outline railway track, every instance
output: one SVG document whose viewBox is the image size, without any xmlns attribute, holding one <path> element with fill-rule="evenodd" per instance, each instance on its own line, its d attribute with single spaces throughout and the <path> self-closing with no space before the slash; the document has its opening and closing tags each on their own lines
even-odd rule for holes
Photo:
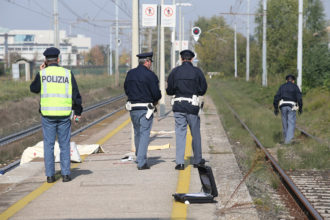
<svg viewBox="0 0 330 220">
<path fill-rule="evenodd" d="M 27 129 L 10 135 L 2 138 L 0 140 L 0 147 L 4 145 L 8 144 L 21 139 L 25 137 L 33 134 L 39 131 L 42 127 L 42 125 L 40 124 L 36 126 L 34 126 L 32 127 Z M 114 102 L 122 99 L 126 97 L 124 94 L 120 94 L 122 95 L 117 96 L 101 102 L 88 107 L 84 109 L 84 112 L 88 112 L 104 106 L 110 104 Z"/>
<path fill-rule="evenodd" d="M 0 147 L 13 142 L 16 141 L 23 139 L 23 138 L 34 134 L 39 131 L 42 127 L 41 123 L 40 125 L 34 126 L 23 131 L 18 132 L 0 139 Z M 124 109 L 124 106 L 123 106 L 119 108 L 84 126 L 76 130 L 71 133 L 71 137 L 72 137 L 78 134 L 92 126 L 107 118 Z M 88 107 L 84 109 L 84 112 L 87 112 L 92 111 L 115 102 L 123 99 L 127 97 L 124 93 L 120 95 L 101 102 Z M 0 175 L 1 175 L 13 169 L 19 165 L 20 161 L 21 160 L 17 160 L 0 169 Z"/>
<path fill-rule="evenodd" d="M 306 215 L 308 219 L 330 219 L 330 172 L 323 172 L 321 176 L 319 171 L 309 171 L 307 172 L 303 171 L 286 173 L 279 165 L 272 155 L 271 155 L 258 139 L 255 135 L 243 121 L 237 113 L 228 103 L 223 96 L 220 96 L 225 104 L 235 117 L 240 123 L 248 132 L 253 139 L 256 144 L 263 152 L 266 158 L 270 163 L 272 167 L 275 172 L 279 176 L 282 183 L 291 196 L 298 205 Z M 303 130 L 299 129 L 302 133 L 309 137 L 313 138 L 317 141 L 322 143 L 324 141 L 316 138 Z"/>
</svg>

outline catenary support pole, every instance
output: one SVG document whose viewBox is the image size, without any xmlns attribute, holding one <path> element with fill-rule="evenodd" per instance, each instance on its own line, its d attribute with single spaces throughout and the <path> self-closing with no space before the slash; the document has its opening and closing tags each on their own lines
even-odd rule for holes
<svg viewBox="0 0 330 220">
<path fill-rule="evenodd" d="M 109 50 L 109 75 L 113 75 L 112 64 L 112 26 L 110 26 L 110 35 Z"/>
<path fill-rule="evenodd" d="M 246 40 L 247 38 L 246 53 L 246 81 L 249 81 L 250 69 L 250 15 L 249 17 L 250 11 L 250 0 L 247 0 L 247 15 L 248 13 L 247 20 L 247 33 Z"/>
<path fill-rule="evenodd" d="M 235 19 L 234 32 L 234 57 L 235 55 L 234 59 L 235 61 L 234 60 L 235 64 L 234 62 L 235 68 L 235 78 L 237 78 L 237 27 L 236 18 L 233 19 Z"/>
<path fill-rule="evenodd" d="M 267 86 L 267 39 L 267 29 L 266 31 L 267 23 L 267 0 L 263 0 L 263 43 L 262 64 L 263 68 L 262 81 L 262 86 Z"/>
<path fill-rule="evenodd" d="M 119 38 L 118 36 L 119 32 L 118 19 L 118 15 L 119 11 L 118 6 L 119 3 L 118 0 L 116 0 L 115 5 L 116 24 L 115 31 L 115 48 L 116 52 L 115 57 L 115 86 L 118 87 L 119 87 L 119 43 Z"/>
<path fill-rule="evenodd" d="M 303 0 L 299 0 L 299 9 L 298 28 L 298 39 L 297 58 L 297 69 L 298 71 L 297 84 L 301 91 L 302 87 L 302 65 L 303 49 L 302 45 L 303 31 Z"/>
<path fill-rule="evenodd" d="M 161 43 L 160 52 L 161 50 L 160 57 L 160 88 L 162 96 L 160 100 L 160 115 L 161 117 L 165 115 L 165 99 L 166 95 L 165 88 L 165 51 L 164 28 L 161 23 Z M 161 16 L 163 16 L 163 10 L 164 0 L 161 0 Z"/>
<path fill-rule="evenodd" d="M 53 9 L 54 25 L 54 47 L 55 47 L 59 49 L 60 49 L 59 46 L 60 46 L 59 43 L 59 33 L 58 16 L 58 2 L 57 0 L 53 0 Z"/>
<path fill-rule="evenodd" d="M 176 32 L 176 17 L 175 19 L 175 24 L 173 28 L 172 27 L 171 43 L 172 41 L 171 56 L 171 68 L 172 70 L 175 66 L 176 60 L 175 43 L 176 37 L 175 38 Z M 172 0 L 172 5 L 174 6 L 176 5 L 176 1 L 174 0 Z M 176 13 L 175 14 L 176 16 Z"/>
<path fill-rule="evenodd" d="M 138 66 L 138 60 L 136 56 L 139 52 L 139 0 L 132 0 L 132 38 L 131 45 L 132 49 L 131 54 L 131 68 L 134 68 Z M 131 126 L 131 149 L 133 150 L 135 145 L 134 142 L 134 132 L 133 123 Z"/>
</svg>

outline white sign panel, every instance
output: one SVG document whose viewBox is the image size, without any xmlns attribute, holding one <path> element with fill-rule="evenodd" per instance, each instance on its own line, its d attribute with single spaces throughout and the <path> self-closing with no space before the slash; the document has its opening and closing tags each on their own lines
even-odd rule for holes
<svg viewBox="0 0 330 220">
<path fill-rule="evenodd" d="M 161 15 L 161 26 L 164 27 L 175 27 L 176 25 L 176 6 L 174 5 L 162 5 L 161 9 L 162 14 Z"/>
<path fill-rule="evenodd" d="M 157 25 L 157 5 L 155 4 L 143 4 L 142 11 L 142 26 L 145 27 L 156 27 Z"/>
<path fill-rule="evenodd" d="M 20 78 L 19 68 L 19 64 L 12 64 L 12 71 L 13 79 L 17 80 L 18 79 Z"/>
<path fill-rule="evenodd" d="M 180 51 L 181 50 L 179 49 L 184 50 L 188 49 L 188 47 L 189 45 L 187 40 L 183 40 L 185 41 L 182 41 L 182 45 L 180 49 L 180 42 L 181 41 L 175 41 L 175 49 L 176 51 Z"/>
</svg>

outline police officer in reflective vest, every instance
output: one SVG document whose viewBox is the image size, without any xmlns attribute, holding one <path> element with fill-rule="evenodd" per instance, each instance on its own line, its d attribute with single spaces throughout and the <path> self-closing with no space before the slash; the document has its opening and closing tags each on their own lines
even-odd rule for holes
<svg viewBox="0 0 330 220">
<path fill-rule="evenodd" d="M 300 90 L 298 86 L 294 84 L 295 80 L 295 76 L 291 75 L 286 75 L 286 83 L 281 85 L 274 97 L 273 105 L 274 107 L 274 115 L 278 115 L 279 111 L 278 108 L 280 108 L 281 112 L 283 132 L 284 144 L 290 144 L 294 136 L 295 127 L 296 121 L 296 110 L 301 114 L 303 105 L 302 100 L 302 95 Z"/>
<path fill-rule="evenodd" d="M 128 72 L 125 80 L 124 85 L 125 92 L 128 98 L 126 105 L 126 109 L 130 112 L 131 119 L 133 124 L 134 130 L 135 153 L 137 157 L 137 166 L 138 170 L 142 170 L 150 168 L 147 162 L 147 153 L 149 142 L 149 138 L 153 120 L 153 114 L 156 105 L 161 97 L 161 93 L 159 87 L 159 81 L 155 73 L 151 71 L 153 52 L 145 53 L 136 55 L 139 59 L 139 64 L 137 68 L 132 69 Z"/>
<path fill-rule="evenodd" d="M 198 68 L 193 66 L 192 60 L 195 55 L 191 50 L 184 50 L 180 52 L 182 63 L 182 65 L 173 69 L 168 78 L 168 83 L 166 91 L 168 95 L 174 96 L 172 100 L 175 121 L 176 143 L 176 164 L 175 169 L 180 170 L 184 170 L 184 157 L 186 142 L 187 124 L 190 128 L 192 137 L 192 146 L 194 157 L 194 167 L 199 167 L 197 166 L 202 165 L 206 162 L 202 157 L 201 145 L 200 122 L 200 118 L 198 114 L 201 106 L 199 96 L 203 96 L 207 90 L 207 84 L 203 72 Z"/>
<path fill-rule="evenodd" d="M 41 94 L 40 103 L 40 110 L 42 123 L 44 142 L 44 156 L 45 170 L 47 178 L 47 182 L 51 183 L 56 181 L 55 176 L 54 151 L 54 146 L 57 134 L 60 151 L 60 158 L 62 181 L 67 182 L 71 180 L 70 173 L 70 149 L 71 123 L 70 115 L 74 109 L 74 119 L 76 122 L 80 120 L 82 111 L 82 101 L 74 75 L 69 70 L 59 66 L 59 57 L 60 51 L 56 48 L 52 47 L 46 49 L 43 54 L 45 57 L 45 62 L 40 67 L 40 71 L 36 76 L 30 87 L 31 92 Z"/>
</svg>

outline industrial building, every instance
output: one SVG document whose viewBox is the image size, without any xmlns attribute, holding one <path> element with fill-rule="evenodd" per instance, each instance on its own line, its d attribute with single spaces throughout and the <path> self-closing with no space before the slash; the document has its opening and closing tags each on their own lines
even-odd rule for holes
<svg viewBox="0 0 330 220">
<path fill-rule="evenodd" d="M 45 49 L 54 45 L 54 30 L 8 30 L 0 27 L 0 59 L 6 63 L 10 63 L 10 58 L 9 54 L 15 53 L 21 56 L 21 58 L 38 63 L 43 61 L 44 59 L 43 53 Z M 84 52 L 88 52 L 91 48 L 91 38 L 87 37 L 83 35 L 67 35 L 65 30 L 59 31 L 60 41 L 60 48 L 59 48 L 61 52 L 60 57 L 61 61 L 61 65 L 66 66 L 72 66 L 83 65 L 83 59 L 78 55 Z"/>
</svg>

